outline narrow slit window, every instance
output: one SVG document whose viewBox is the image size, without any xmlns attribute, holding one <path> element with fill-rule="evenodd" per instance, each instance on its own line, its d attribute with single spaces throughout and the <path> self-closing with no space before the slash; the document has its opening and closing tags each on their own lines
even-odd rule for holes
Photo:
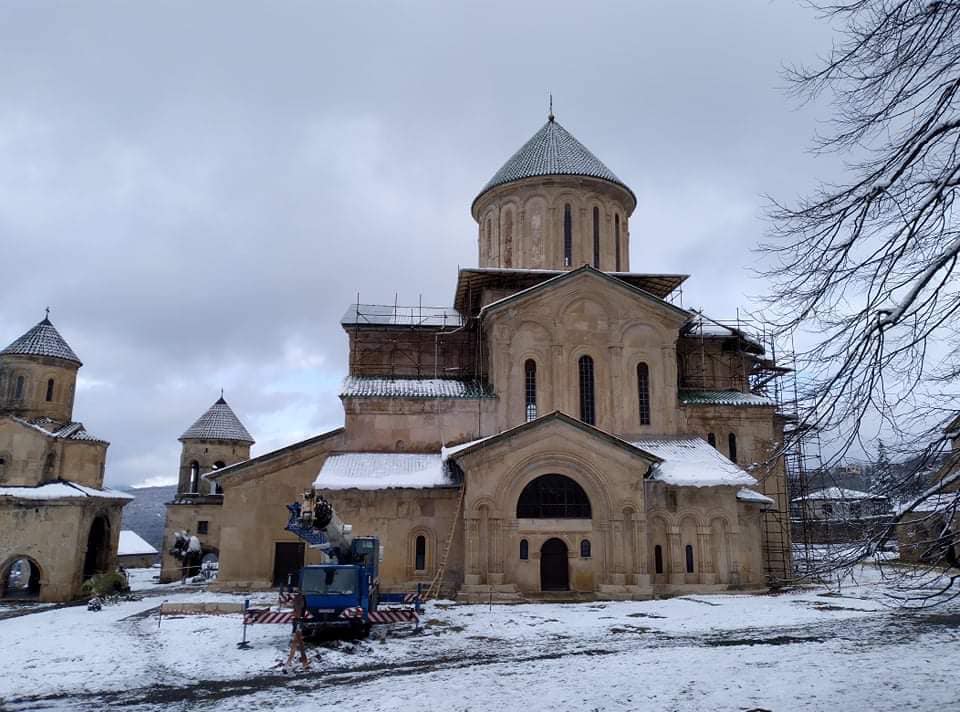
<svg viewBox="0 0 960 712">
<path fill-rule="evenodd" d="M 416 537 L 415 548 L 415 569 L 418 571 L 424 571 L 426 568 L 426 540 L 425 536 L 421 535 Z"/>
<path fill-rule="evenodd" d="M 595 425 L 596 419 L 595 414 L 594 364 L 591 356 L 585 355 L 579 359 L 580 410 L 581 421 L 591 425 Z"/>
<path fill-rule="evenodd" d="M 616 214 L 614 223 L 615 241 L 615 269 L 617 272 L 621 271 L 621 258 L 620 253 L 621 249 L 620 226 L 620 219 L 619 214 Z"/>
<path fill-rule="evenodd" d="M 716 448 L 716 438 L 715 434 L 711 432 L 712 433 L 708 433 L 707 438 L 708 444 L 715 448 Z"/>
<path fill-rule="evenodd" d="M 687 573 L 694 573 L 694 551 L 692 545 L 688 544 L 685 548 L 686 570 Z"/>
<path fill-rule="evenodd" d="M 529 560 L 529 545 L 527 539 L 522 539 L 520 542 L 520 547 L 519 556 L 521 560 Z"/>
<path fill-rule="evenodd" d="M 572 263 L 572 212 L 570 204 L 565 204 L 564 209 L 563 240 L 564 258 L 564 266 L 569 267 Z"/>
<path fill-rule="evenodd" d="M 640 425 L 651 425 L 651 419 L 650 386 L 649 372 L 649 368 L 646 363 L 642 362 L 637 365 L 638 398 Z"/>
<path fill-rule="evenodd" d="M 728 440 L 729 456 L 730 460 L 735 463 L 738 461 L 737 454 L 737 443 L 736 436 L 733 432 L 728 435 Z"/>
<path fill-rule="evenodd" d="M 589 540 L 585 539 L 580 542 L 580 554 L 581 558 L 587 559 L 591 558 L 591 543 Z"/>
<path fill-rule="evenodd" d="M 593 266 L 596 270 L 600 268 L 600 221 L 599 208 L 594 206 L 593 211 Z"/>
<path fill-rule="evenodd" d="M 663 565 L 663 560 L 662 549 L 661 545 L 656 545 L 654 549 L 655 567 L 655 574 L 663 574 L 664 570 Z"/>
<path fill-rule="evenodd" d="M 193 461 L 190 466 L 190 474 L 189 489 L 190 493 L 198 493 L 199 489 L 199 462 Z"/>
<path fill-rule="evenodd" d="M 45 400 L 50 403 L 53 399 L 54 389 L 54 379 L 48 379 L 47 383 Z"/>
<path fill-rule="evenodd" d="M 525 364 L 525 418 L 527 422 L 537 419 L 537 385 L 536 362 L 530 358 Z"/>
<path fill-rule="evenodd" d="M 15 392 L 15 396 L 14 396 L 16 400 L 21 400 L 23 397 L 25 382 L 24 376 L 19 376 L 16 381 Z"/>
</svg>

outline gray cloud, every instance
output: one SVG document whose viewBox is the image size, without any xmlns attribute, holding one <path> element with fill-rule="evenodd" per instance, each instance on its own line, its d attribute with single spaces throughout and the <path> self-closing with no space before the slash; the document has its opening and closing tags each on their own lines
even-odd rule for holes
<svg viewBox="0 0 960 712">
<path fill-rule="evenodd" d="M 123 485 L 176 472 L 179 435 L 218 395 L 221 385 L 264 451 L 341 422 L 337 388 L 346 366 L 346 339 L 337 321 L 352 300 L 417 303 L 450 304 L 456 266 L 476 264 L 475 229 L 468 206 L 487 179 L 545 120 L 547 91 L 553 91 L 559 120 L 636 190 L 640 202 L 631 224 L 634 270 L 690 272 L 684 303 L 727 316 L 760 289 L 744 268 L 763 233 L 762 193 L 790 197 L 807 189 L 831 164 L 806 154 L 817 108 L 798 109 L 779 89 L 781 64 L 812 59 L 830 43 L 828 29 L 795 3 L 489 3 L 465 8 L 456 3 L 107 3 L 60 3 L 6 2 L 0 12 L 0 227 L 5 279 L 0 284 L 0 340 L 10 341 L 38 320 L 49 303 L 56 324 L 84 361 L 76 417 L 112 443 L 107 481 Z"/>
</svg>

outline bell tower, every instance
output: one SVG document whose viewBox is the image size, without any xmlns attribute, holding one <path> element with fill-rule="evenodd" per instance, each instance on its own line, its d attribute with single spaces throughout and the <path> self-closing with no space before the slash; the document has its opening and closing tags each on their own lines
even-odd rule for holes
<svg viewBox="0 0 960 712">
<path fill-rule="evenodd" d="M 221 392 L 221 397 L 178 438 L 182 444 L 177 496 L 220 494 L 216 486 L 201 477 L 206 473 L 249 459 L 251 446 L 255 442 L 245 427 L 227 403 Z"/>
</svg>

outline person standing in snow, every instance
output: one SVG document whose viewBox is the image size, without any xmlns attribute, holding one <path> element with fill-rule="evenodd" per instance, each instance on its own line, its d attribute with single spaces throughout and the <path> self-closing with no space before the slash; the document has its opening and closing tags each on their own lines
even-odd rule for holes
<svg viewBox="0 0 960 712">
<path fill-rule="evenodd" d="M 294 599 L 293 606 L 293 613 L 292 634 L 290 647 L 287 659 L 284 665 L 284 672 L 288 671 L 290 666 L 297 651 L 299 650 L 301 663 L 305 670 L 310 669 L 309 660 L 306 654 L 303 631 L 303 622 L 306 612 L 306 603 L 305 598 L 302 593 L 297 593 Z"/>
</svg>

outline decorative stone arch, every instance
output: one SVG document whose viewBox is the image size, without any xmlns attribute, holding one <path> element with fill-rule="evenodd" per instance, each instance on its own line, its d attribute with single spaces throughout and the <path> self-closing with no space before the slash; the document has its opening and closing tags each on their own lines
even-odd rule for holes
<svg viewBox="0 0 960 712">
<path fill-rule="evenodd" d="M 519 238 L 520 206 L 513 197 L 500 204 L 499 215 L 499 249 L 500 257 L 498 261 L 498 265 L 505 268 L 512 268 L 516 266 L 516 257 L 519 252 L 520 242 Z"/>
<path fill-rule="evenodd" d="M 617 311 L 612 302 L 602 295 L 593 293 L 588 296 L 580 292 L 567 295 L 566 299 L 560 299 L 555 312 L 554 320 L 556 324 L 567 324 L 567 314 L 581 304 L 589 304 L 596 305 L 603 316 L 603 321 L 597 324 L 596 328 L 601 330 L 610 328 L 611 324 L 615 324 L 617 320 Z M 604 344 L 593 344 L 598 347 L 604 347 Z"/>
<path fill-rule="evenodd" d="M 32 556 L 24 554 L 14 554 L 6 559 L 0 567 L 0 599 L 39 599 L 43 586 L 49 583 L 45 571 Z M 16 587 L 11 587 L 11 574 L 16 563 L 26 561 L 29 566 L 29 572 L 23 572 L 21 566 Z M 27 576 L 26 585 L 22 587 L 20 577 Z"/>
<path fill-rule="evenodd" d="M 408 572 L 411 577 L 430 575 L 435 570 L 437 559 L 437 536 L 434 530 L 426 526 L 418 525 L 410 530 L 407 537 L 407 550 L 406 563 Z M 424 566 L 421 570 L 416 567 L 417 551 L 417 539 L 422 536 L 424 540 Z"/>
<path fill-rule="evenodd" d="M 648 570 L 653 578 L 654 583 L 663 584 L 668 582 L 673 569 L 671 554 L 671 534 L 674 529 L 674 520 L 668 513 L 656 512 L 647 515 L 648 547 Z M 658 558 L 661 570 L 658 572 Z"/>
<path fill-rule="evenodd" d="M 679 535 L 679 563 L 675 558 L 674 563 L 679 565 L 679 569 L 683 574 L 685 583 L 699 583 L 701 574 L 705 567 L 705 555 L 700 534 L 703 530 L 703 522 L 701 513 L 688 510 L 682 510 L 676 514 L 677 528 Z"/>
<path fill-rule="evenodd" d="M 712 571 L 715 575 L 717 583 L 726 584 L 733 583 L 736 572 L 733 541 L 734 533 L 729 517 L 722 513 L 713 512 L 705 518 L 709 528 L 710 558 L 712 565 Z"/>
<path fill-rule="evenodd" d="M 581 486 L 591 502 L 591 518 L 595 521 L 607 522 L 613 518 L 614 508 L 607 493 L 608 485 L 601 471 L 585 458 L 575 454 L 554 452 L 555 453 L 537 453 L 529 456 L 520 462 L 500 479 L 496 492 L 497 509 L 502 512 L 510 512 L 510 517 L 515 519 L 516 503 L 525 487 L 534 480 L 543 475 L 556 474 L 568 477 Z"/>
</svg>

